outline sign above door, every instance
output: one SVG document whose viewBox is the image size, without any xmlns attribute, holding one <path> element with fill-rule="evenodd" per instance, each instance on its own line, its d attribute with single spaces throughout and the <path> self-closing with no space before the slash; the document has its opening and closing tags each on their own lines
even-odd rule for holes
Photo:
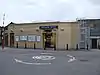
<svg viewBox="0 0 100 75">
<path fill-rule="evenodd" d="M 41 26 L 38 28 L 43 29 L 45 30 L 46 29 L 54 29 L 54 28 L 58 29 L 58 26 Z"/>
</svg>

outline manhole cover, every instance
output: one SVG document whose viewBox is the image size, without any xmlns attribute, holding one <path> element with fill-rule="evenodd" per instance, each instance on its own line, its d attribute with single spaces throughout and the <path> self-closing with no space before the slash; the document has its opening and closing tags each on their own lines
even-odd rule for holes
<svg viewBox="0 0 100 75">
<path fill-rule="evenodd" d="M 56 58 L 53 56 L 34 56 L 31 58 L 41 60 L 52 60 Z"/>
</svg>

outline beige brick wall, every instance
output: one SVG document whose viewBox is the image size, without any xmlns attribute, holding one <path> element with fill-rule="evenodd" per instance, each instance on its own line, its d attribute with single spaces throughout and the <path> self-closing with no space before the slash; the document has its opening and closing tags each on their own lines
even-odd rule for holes
<svg viewBox="0 0 100 75">
<path fill-rule="evenodd" d="M 22 25 L 24 24 L 14 25 L 15 26 L 10 25 L 8 28 L 8 34 L 11 34 L 10 33 L 12 28 L 14 31 L 15 35 L 20 35 L 18 36 L 23 35 L 40 35 L 41 37 L 41 41 L 39 42 L 35 42 L 36 44 L 36 48 L 43 48 L 43 43 L 42 32 L 44 31 L 40 30 L 38 31 L 40 32 L 36 32 L 36 28 L 38 28 L 40 26 L 57 25 L 58 25 L 58 30 L 56 32 L 56 44 L 57 48 L 61 49 L 65 49 L 65 45 L 68 44 L 69 48 L 75 48 L 76 43 L 78 43 L 78 34 L 77 34 L 79 31 L 76 23 L 71 23 L 67 22 L 69 23 L 65 22 L 67 23 L 47 23 L 41 24 L 43 23 L 37 24 L 26 24 Z M 27 47 L 30 48 L 30 47 L 33 48 L 34 46 L 34 42 L 27 42 Z M 24 47 L 25 46 L 25 42 L 18 42 L 20 47 Z M 10 35 L 9 35 L 8 40 L 8 41 L 10 47 Z M 20 30 L 22 27 L 24 31 L 22 33 Z M 64 28 L 64 31 L 61 31 L 61 28 Z M 14 46 L 16 47 L 16 40 Z"/>
<path fill-rule="evenodd" d="M 8 33 L 9 33 L 9 35 L 11 31 L 9 30 L 13 29 L 16 37 L 17 34 L 17 36 L 24 35 L 40 35 L 41 37 L 41 41 L 39 42 L 35 42 L 36 46 L 36 48 L 43 48 L 43 41 L 42 34 L 43 30 L 39 30 L 39 32 L 36 31 L 36 27 L 37 28 L 40 26 L 55 25 L 56 25 L 58 24 L 54 24 L 50 23 L 52 24 L 32 24 L 28 25 L 30 24 L 26 24 L 22 25 L 22 24 L 11 26 L 13 25 L 9 26 Z M 29 47 L 33 48 L 34 46 L 34 42 L 27 42 L 27 46 L 29 49 Z M 21 42 L 23 41 L 19 42 L 18 41 L 19 47 L 24 47 L 25 46 L 25 42 Z M 9 39 L 9 47 L 10 45 L 10 34 L 8 39 Z M 22 29 L 23 29 L 23 32 L 19 31 Z M 16 47 L 16 40 L 14 46 Z"/>
<path fill-rule="evenodd" d="M 8 31 L 7 29 L 8 35 L 8 46 L 10 46 L 10 37 L 11 29 L 14 30 L 14 25 L 12 24 L 8 26 Z"/>
<path fill-rule="evenodd" d="M 34 43 L 35 43 L 37 48 L 42 48 L 42 40 L 41 31 L 37 32 L 36 29 L 38 26 L 36 25 L 19 25 L 21 26 L 17 25 L 15 27 L 14 33 L 15 31 L 15 35 L 19 36 L 22 35 L 27 35 L 25 36 L 32 35 L 37 35 L 41 36 L 41 41 L 39 42 L 27 42 L 27 47 L 29 48 L 33 48 L 34 47 Z M 23 42 L 19 42 L 20 47 L 21 46 L 23 46 L 26 44 Z M 23 32 L 19 31 L 23 28 Z M 23 45 L 23 44 L 24 44 L 24 45 Z"/>
<path fill-rule="evenodd" d="M 64 49 L 66 48 L 66 44 L 68 44 L 69 49 L 71 46 L 71 25 L 68 23 L 69 24 L 65 23 L 60 25 L 59 24 L 58 37 L 58 48 L 61 49 L 59 48 Z M 64 31 L 59 30 L 62 28 L 64 28 Z"/>
<path fill-rule="evenodd" d="M 71 26 L 71 48 L 75 48 L 74 49 L 76 48 L 76 44 L 79 44 L 79 38 L 80 40 L 79 36 L 79 32 L 80 34 L 79 29 L 79 25 L 76 23 L 72 23 Z"/>
</svg>

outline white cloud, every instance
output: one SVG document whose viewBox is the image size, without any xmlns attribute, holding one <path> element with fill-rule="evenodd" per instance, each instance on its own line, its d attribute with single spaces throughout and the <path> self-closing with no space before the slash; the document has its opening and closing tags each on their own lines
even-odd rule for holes
<svg viewBox="0 0 100 75">
<path fill-rule="evenodd" d="M 24 22 L 29 21 L 31 22 L 35 20 L 74 20 L 78 17 L 81 18 L 79 17 L 94 18 L 100 18 L 99 14 L 100 6 L 95 3 L 100 3 L 98 2 L 92 2 L 95 0 L 0 0 L 0 23 L 2 26 L 2 16 L 4 11 L 6 15 L 5 25 L 6 25 L 12 21 L 15 22 Z"/>
</svg>

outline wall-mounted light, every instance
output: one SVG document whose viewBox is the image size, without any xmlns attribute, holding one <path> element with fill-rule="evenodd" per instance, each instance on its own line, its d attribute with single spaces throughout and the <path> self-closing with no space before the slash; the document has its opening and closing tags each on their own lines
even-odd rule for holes
<svg viewBox="0 0 100 75">
<path fill-rule="evenodd" d="M 25 29 L 21 28 L 20 31 L 23 32 L 24 30 Z"/>
<path fill-rule="evenodd" d="M 9 30 L 12 32 L 13 32 L 13 29 Z"/>
<path fill-rule="evenodd" d="M 64 31 L 64 28 L 60 28 L 61 31 Z"/>
<path fill-rule="evenodd" d="M 57 31 L 56 27 L 55 29 L 54 27 L 53 31 Z"/>
<path fill-rule="evenodd" d="M 36 31 L 39 31 L 39 28 L 37 26 Z"/>
</svg>

